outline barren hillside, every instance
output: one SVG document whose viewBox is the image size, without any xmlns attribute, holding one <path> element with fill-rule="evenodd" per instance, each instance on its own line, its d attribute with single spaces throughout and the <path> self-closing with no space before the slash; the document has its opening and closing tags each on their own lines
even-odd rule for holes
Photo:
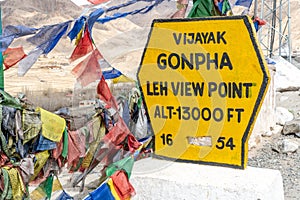
<svg viewBox="0 0 300 200">
<path fill-rule="evenodd" d="M 70 0 L 22 0 L 21 4 L 19 0 L 8 0 L 3 3 L 3 8 L 2 12 L 3 18 L 3 26 L 10 25 L 24 25 L 28 26 L 37 27 L 47 24 L 51 24 L 58 23 L 68 20 L 76 18 L 79 16 L 82 10 L 75 4 Z"/>
</svg>

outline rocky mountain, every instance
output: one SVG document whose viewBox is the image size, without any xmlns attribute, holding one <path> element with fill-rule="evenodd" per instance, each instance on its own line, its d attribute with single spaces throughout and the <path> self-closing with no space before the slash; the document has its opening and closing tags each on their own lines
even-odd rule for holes
<svg viewBox="0 0 300 200">
<path fill-rule="evenodd" d="M 75 4 L 70 0 L 23 0 L 20 3 L 20 0 L 6 0 L 2 5 L 2 10 L 3 28 L 7 25 L 24 25 L 34 27 L 39 27 L 46 24 L 51 24 L 63 22 L 68 20 L 77 18 L 81 13 L 82 9 Z"/>
</svg>

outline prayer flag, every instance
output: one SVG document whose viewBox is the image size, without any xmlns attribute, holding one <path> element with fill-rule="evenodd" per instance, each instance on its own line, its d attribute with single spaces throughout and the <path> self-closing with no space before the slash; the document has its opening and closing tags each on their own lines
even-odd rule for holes
<svg viewBox="0 0 300 200">
<path fill-rule="evenodd" d="M 25 191 L 25 186 L 24 184 L 21 176 L 18 169 L 13 167 L 12 168 L 8 167 L 3 167 L 7 170 L 9 177 L 10 181 L 12 190 L 12 193 L 13 199 L 23 199 L 23 198 L 25 195 L 26 189 Z"/>
<path fill-rule="evenodd" d="M 112 127 L 109 132 L 105 135 L 103 139 L 106 143 L 111 143 L 115 145 L 113 146 L 119 146 L 125 139 L 130 133 L 130 131 L 121 117 L 118 120 L 118 121 L 115 126 Z"/>
<path fill-rule="evenodd" d="M 59 142 L 61 139 L 66 126 L 66 122 L 65 119 L 55 114 L 43 109 L 38 107 L 36 111 L 40 111 L 42 124 L 42 135 L 46 138 L 50 140 L 55 142 Z"/>
<path fill-rule="evenodd" d="M 3 182 L 4 184 L 2 192 L 0 194 L 0 199 L 13 199 L 12 190 L 12 186 L 10 180 L 9 174 L 7 169 L 3 168 L 0 169 L 1 175 L 2 179 L 3 177 Z"/>
<path fill-rule="evenodd" d="M 122 73 L 118 70 L 114 68 L 110 70 L 103 71 L 103 75 L 106 80 L 111 79 L 117 78 L 118 77 L 122 75 Z"/>
<path fill-rule="evenodd" d="M 39 138 L 38 143 L 35 150 L 37 151 L 41 151 L 55 149 L 56 147 L 56 142 L 54 142 L 44 137 L 42 136 L 44 135 L 39 135 Z"/>
<path fill-rule="evenodd" d="M 111 177 L 112 180 L 119 197 L 122 199 L 126 199 L 131 197 L 131 196 L 135 195 L 135 191 L 133 187 L 130 183 L 127 176 L 123 170 L 118 170 L 120 171 L 115 172 Z"/>
<path fill-rule="evenodd" d="M 98 50 L 97 49 L 93 51 L 91 55 L 86 58 L 75 67 L 73 68 L 72 73 L 77 77 L 77 81 L 79 81 L 83 87 L 99 79 L 102 75 L 102 73 L 99 62 L 98 61 L 102 56 Z"/>
<path fill-rule="evenodd" d="M 111 16 L 105 16 L 107 17 L 97 19 L 96 21 L 100 23 L 105 23 L 112 20 L 128 16 L 129 15 L 133 15 L 139 13 L 144 14 L 148 12 L 160 3 L 164 2 L 162 1 L 164 0 L 155 0 L 154 3 L 153 3 L 149 5 L 129 12 L 117 13 L 115 13 Z M 107 9 L 106 12 L 118 9 L 131 4 L 136 3 L 136 1 L 132 0 L 133 1 L 129 1 L 123 4 L 121 4 L 117 6 L 113 6 Z"/>
<path fill-rule="evenodd" d="M 76 39 L 76 37 L 82 29 L 84 25 L 86 18 L 87 17 L 81 16 L 80 18 L 76 19 L 76 20 L 73 27 L 72 28 L 67 35 L 70 39 L 72 41 L 75 37 Z"/>
<path fill-rule="evenodd" d="M 26 57 L 26 54 L 24 52 L 23 47 L 18 47 L 14 48 L 8 48 L 3 52 L 4 62 L 5 68 L 6 70 L 13 66 L 25 57 Z"/>
<path fill-rule="evenodd" d="M 86 200 L 94 200 L 98 199 L 101 200 L 99 199 L 108 200 L 115 200 L 115 199 L 112 194 L 110 189 L 106 182 L 104 183 L 95 190 L 91 192 L 90 192 L 88 196 L 83 199 Z"/>
<path fill-rule="evenodd" d="M 89 29 L 85 28 L 84 35 L 80 40 L 78 44 L 74 50 L 70 58 L 71 63 L 72 62 L 79 58 L 84 56 L 86 55 L 93 50 L 93 46 L 89 31 L 87 30 Z"/>
<path fill-rule="evenodd" d="M 96 5 L 99 4 L 104 3 L 110 0 L 88 0 L 88 2 L 89 2 Z"/>
<path fill-rule="evenodd" d="M 110 189 L 112 195 L 115 199 L 116 200 L 121 200 L 118 194 L 111 178 L 109 178 L 107 182 L 108 185 Z"/>
<path fill-rule="evenodd" d="M 18 76 L 24 76 L 27 72 L 33 65 L 37 60 L 39 57 L 39 56 L 43 54 L 43 50 L 38 48 L 37 48 L 33 50 L 28 54 L 28 55 L 19 62 L 18 71 Z"/>
<path fill-rule="evenodd" d="M 80 152 L 74 143 L 70 134 L 68 134 L 68 157 L 67 162 L 68 160 L 68 166 L 71 167 L 74 161 L 75 161 L 79 160 L 80 154 Z"/>
<path fill-rule="evenodd" d="M 8 47 L 13 41 L 16 38 L 32 34 L 37 33 L 35 32 L 39 29 L 33 28 L 32 28 L 20 25 L 18 26 L 16 26 L 9 25 L 4 28 L 3 34 L 0 38 L 0 44 L 1 42 L 0 48 L 1 46 L 0 50 L 1 52 L 5 51 Z"/>
<path fill-rule="evenodd" d="M 52 193 L 53 179 L 53 175 L 49 175 L 46 180 L 39 185 L 35 190 L 31 192 L 30 197 L 30 199 L 35 200 L 45 200 L 43 199 L 50 200 L 51 198 Z"/>
<path fill-rule="evenodd" d="M 229 10 L 230 12 L 231 8 L 230 4 L 228 0 L 223 0 L 219 2 L 218 1 L 218 5 L 219 11 L 220 11 L 222 15 L 226 15 Z"/>
<path fill-rule="evenodd" d="M 20 25 L 15 26 L 11 25 L 9 25 L 5 27 L 3 33 L 4 36 L 12 35 L 16 36 L 14 37 L 16 38 L 32 34 L 35 34 L 38 29 L 24 26 Z"/>
<path fill-rule="evenodd" d="M 55 199 L 57 200 L 71 200 L 75 199 L 72 197 L 67 193 L 63 190 L 61 194 L 60 194 L 58 198 Z"/>
<path fill-rule="evenodd" d="M 3 106 L 7 106 L 22 110 L 22 106 L 19 100 L 3 90 L 0 90 L 0 104 Z"/>
<path fill-rule="evenodd" d="M 92 33 L 92 29 L 94 24 L 97 20 L 104 12 L 105 11 L 101 8 L 98 9 L 92 12 L 89 16 L 87 24 L 88 24 L 88 30 L 91 34 Z"/>
<path fill-rule="evenodd" d="M 104 76 L 102 76 L 100 82 L 98 84 L 97 89 L 97 93 L 100 99 L 106 103 L 110 106 L 116 109 L 118 108 L 117 105 L 117 104 L 113 96 L 112 95 L 110 90 L 105 80 Z"/>
<path fill-rule="evenodd" d="M 38 175 L 41 170 L 47 161 L 50 155 L 48 151 L 47 150 L 45 151 L 39 152 L 35 154 L 36 158 L 36 160 L 34 166 L 34 174 L 30 179 L 30 181 L 36 180 L 35 179 Z"/>
<path fill-rule="evenodd" d="M 116 171 L 120 170 L 124 170 L 127 174 L 128 178 L 130 178 L 132 170 L 134 163 L 134 158 L 131 156 L 129 156 L 111 164 L 107 167 L 106 172 L 107 177 L 109 177 L 115 173 Z"/>
<path fill-rule="evenodd" d="M 51 37 L 49 39 L 46 43 L 41 45 L 44 54 L 48 54 L 56 45 L 63 35 L 65 35 L 65 34 L 67 30 L 70 22 L 71 21 L 60 24 L 59 28 L 57 28 L 57 32 Z"/>
<path fill-rule="evenodd" d="M 238 0 L 234 1 L 230 1 L 232 10 L 232 13 L 235 15 L 247 15 L 248 11 L 249 13 L 249 8 L 250 8 L 253 1 L 254 0 Z"/>
<path fill-rule="evenodd" d="M 37 46 L 41 46 L 43 44 L 47 43 L 51 38 L 55 37 L 59 31 L 71 22 L 69 21 L 67 22 L 66 22 L 58 24 L 50 25 L 42 27 L 38 33 L 31 37 L 27 39 L 27 41 Z"/>
<path fill-rule="evenodd" d="M 114 80 L 112 80 L 114 84 L 118 83 L 122 83 L 135 82 L 134 80 L 124 75 L 122 75 L 118 77 L 113 79 Z"/>
<path fill-rule="evenodd" d="M 1 52 L 5 51 L 8 47 L 13 41 L 15 37 L 15 35 L 10 35 L 8 36 L 2 36 L 0 37 L 0 41 L 1 45 L 0 46 L 0 50 Z"/>
<path fill-rule="evenodd" d="M 251 5 L 253 0 L 237 0 L 235 3 L 235 5 L 242 6 L 249 8 L 250 8 Z"/>
<path fill-rule="evenodd" d="M 113 67 L 103 58 L 99 60 L 100 65 L 101 69 L 107 69 Z"/>
<path fill-rule="evenodd" d="M 134 136 L 130 133 L 127 138 L 129 151 L 133 153 L 142 145 Z"/>
<path fill-rule="evenodd" d="M 215 16 L 219 16 L 220 14 L 219 12 L 218 14 L 218 9 L 215 8 L 214 1 L 212 0 L 194 0 L 193 2 L 193 6 L 188 15 L 188 18 L 203 17 Z"/>
</svg>

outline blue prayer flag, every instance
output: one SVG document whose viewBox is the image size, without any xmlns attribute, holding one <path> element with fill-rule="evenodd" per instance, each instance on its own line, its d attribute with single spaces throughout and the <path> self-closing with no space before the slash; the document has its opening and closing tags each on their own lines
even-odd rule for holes
<svg viewBox="0 0 300 200">
<path fill-rule="evenodd" d="M 57 200 L 71 200 L 75 199 L 72 197 L 64 191 L 59 195 L 60 196 L 55 199 Z"/>
<path fill-rule="evenodd" d="M 39 139 L 35 150 L 37 151 L 41 151 L 55 149 L 56 147 L 56 142 L 54 142 L 44 137 L 40 134 L 39 137 Z"/>
<path fill-rule="evenodd" d="M 59 31 L 64 27 L 72 21 L 68 21 L 63 23 L 53 25 L 45 26 L 42 28 L 41 28 L 39 32 L 33 36 L 27 39 L 27 41 L 35 45 L 40 46 L 44 44 L 56 36 Z"/>
<path fill-rule="evenodd" d="M 0 37 L 0 43 L 1 43 L 0 47 L 0 51 L 3 52 L 6 50 L 13 41 L 15 37 L 15 35 L 10 35 L 8 36 Z"/>
<path fill-rule="evenodd" d="M 86 17 L 82 16 L 76 20 L 74 25 L 72 29 L 69 31 L 68 36 L 69 37 L 71 41 L 75 38 L 83 27 L 86 19 Z"/>
<path fill-rule="evenodd" d="M 97 19 L 96 21 L 103 24 L 104 23 L 108 22 L 112 20 L 128 16 L 129 15 L 139 14 L 138 13 L 144 14 L 148 12 L 152 9 L 159 4 L 163 2 L 163 0 L 155 0 L 153 4 L 149 5 L 139 9 L 134 10 L 130 12 L 118 13 L 116 13 L 111 16 L 109 16 L 102 18 Z M 119 9 L 121 7 L 129 5 L 133 3 L 135 3 L 135 1 L 130 1 L 125 4 L 123 4 L 116 6 L 111 7 L 107 9 L 107 12 L 115 9 Z M 149 0 L 145 0 L 143 1 L 147 1 Z M 151 0 L 150 2 L 152 2 Z"/>
<path fill-rule="evenodd" d="M 102 72 L 103 75 L 105 79 L 113 79 L 118 77 L 122 75 L 122 73 L 118 70 L 114 68 L 113 69 L 105 71 Z"/>
<path fill-rule="evenodd" d="M 103 183 L 102 185 L 95 190 L 91 192 L 88 196 L 83 199 L 86 200 L 94 200 L 98 199 L 101 200 L 99 199 L 108 200 L 115 200 L 115 198 L 114 198 L 108 185 L 106 184 L 108 183 Z"/>
<path fill-rule="evenodd" d="M 253 0 L 237 0 L 235 4 L 235 5 L 242 6 L 249 8 L 250 8 L 251 5 Z"/>
<path fill-rule="evenodd" d="M 43 45 L 41 46 L 44 46 L 43 51 L 44 54 L 46 54 L 50 52 L 56 45 L 61 38 L 67 31 L 70 21 L 68 22 L 63 23 L 58 27 L 60 27 L 57 31 L 55 35 L 50 38 L 48 42 L 47 42 L 45 46 Z"/>
<path fill-rule="evenodd" d="M 104 13 L 104 10 L 101 8 L 98 9 L 94 11 L 89 15 L 88 22 L 88 29 L 90 34 L 92 35 L 92 28 L 97 19 Z"/>
<path fill-rule="evenodd" d="M 3 34 L 0 38 L 1 47 L 0 50 L 2 52 L 4 52 L 9 46 L 13 41 L 14 39 L 19 37 L 28 35 L 36 33 L 36 31 L 39 29 L 18 25 L 20 26 L 15 26 L 9 25 L 4 28 Z"/>
<path fill-rule="evenodd" d="M 13 35 L 15 36 L 15 38 L 32 34 L 35 34 L 38 29 L 24 26 L 20 25 L 17 26 L 9 25 L 5 27 L 3 33 L 4 36 Z"/>
</svg>

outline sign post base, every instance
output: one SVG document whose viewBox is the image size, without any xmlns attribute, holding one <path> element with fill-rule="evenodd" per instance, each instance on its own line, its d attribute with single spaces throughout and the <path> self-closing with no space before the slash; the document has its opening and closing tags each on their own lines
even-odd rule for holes
<svg viewBox="0 0 300 200">
<path fill-rule="evenodd" d="M 132 198 L 133 200 L 146 199 L 166 199 L 179 200 L 186 199 L 190 200 L 209 199 L 229 199 L 234 200 L 261 199 L 284 200 L 284 193 L 281 173 L 277 170 L 266 169 L 262 168 L 247 167 L 243 170 L 221 167 L 184 163 L 166 161 L 157 159 L 148 158 L 139 161 L 135 163 L 130 181 L 136 190 L 136 195 Z"/>
</svg>

